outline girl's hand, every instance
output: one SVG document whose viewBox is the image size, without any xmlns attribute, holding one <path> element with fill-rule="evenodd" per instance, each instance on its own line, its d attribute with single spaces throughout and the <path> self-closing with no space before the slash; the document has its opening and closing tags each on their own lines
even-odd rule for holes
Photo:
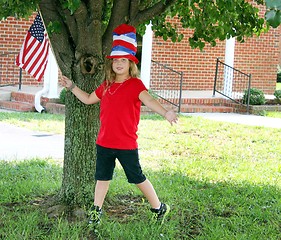
<svg viewBox="0 0 281 240">
<path fill-rule="evenodd" d="M 174 124 L 172 123 L 177 123 L 178 119 L 177 115 L 174 111 L 170 110 L 171 111 L 167 111 L 164 116 L 166 119 L 167 120 L 169 121 L 172 126 Z"/>
<path fill-rule="evenodd" d="M 72 86 L 72 81 L 65 76 L 62 76 L 62 86 L 63 86 L 68 89 Z"/>
</svg>

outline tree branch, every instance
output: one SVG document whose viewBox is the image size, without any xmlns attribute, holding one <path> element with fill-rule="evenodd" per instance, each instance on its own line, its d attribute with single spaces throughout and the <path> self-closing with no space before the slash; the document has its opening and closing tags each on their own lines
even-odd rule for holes
<svg viewBox="0 0 281 240">
<path fill-rule="evenodd" d="M 128 12 L 129 14 L 130 0 L 114 0 L 111 15 L 111 17 L 106 30 L 103 37 L 103 47 L 104 45 L 103 53 L 107 55 L 110 52 L 112 40 L 112 32 L 114 28 L 123 23 L 128 23 L 129 19 Z"/>
<path fill-rule="evenodd" d="M 72 61 L 69 61 L 69 59 L 74 59 L 73 43 L 73 39 L 69 36 L 71 35 L 67 26 L 59 13 L 63 11 L 63 9 L 59 8 L 53 0 L 42 0 L 39 5 L 39 9 L 42 15 L 46 28 L 50 22 L 57 21 L 61 23 L 61 32 L 58 34 L 54 33 L 50 37 L 51 44 L 54 50 L 55 49 L 54 53 L 56 57 L 57 62 L 62 72 L 68 76 L 70 76 L 71 72 Z M 68 42 L 67 44 L 65 43 L 66 39 Z"/>
<path fill-rule="evenodd" d="M 101 40 L 102 42 L 102 33 L 103 35 L 102 22 L 103 12 L 104 4 L 107 4 L 102 0 L 99 1 L 89 1 L 89 11 L 88 11 L 90 15 L 89 18 L 89 36 L 92 36 L 91 39 L 95 39 L 96 45 L 95 43 L 95 48 L 98 53 L 100 54 L 102 53 L 102 49 L 96 47 L 101 46 L 102 46 Z M 97 36 L 100 36 L 98 39 Z"/>
<path fill-rule="evenodd" d="M 151 19 L 156 16 L 161 14 L 166 11 L 169 7 L 173 6 L 177 1 L 178 0 L 168 0 L 164 3 L 165 2 L 161 1 L 152 6 L 141 11 L 141 10 L 137 12 L 134 16 L 131 16 L 131 23 L 136 26 L 139 25 L 139 24 Z M 136 8 L 134 5 L 134 9 Z"/>
<path fill-rule="evenodd" d="M 139 0 L 131 0 L 130 9 L 130 19 L 133 19 L 135 15 L 136 16 L 138 14 L 140 5 L 139 4 Z"/>
<path fill-rule="evenodd" d="M 102 19 L 103 9 L 103 7 L 105 3 L 103 0 L 99 0 L 101 1 L 89 1 L 89 12 L 92 13 L 92 16 L 90 16 L 91 21 L 93 19 Z"/>
<path fill-rule="evenodd" d="M 74 30 L 77 32 L 78 36 L 76 49 L 76 53 L 75 54 L 77 59 L 80 59 L 81 55 L 88 51 L 85 48 L 85 46 L 89 46 L 90 44 L 90 42 L 86 42 L 88 43 L 84 42 L 90 39 L 81 37 L 89 33 L 89 27 L 88 18 L 87 20 L 88 13 L 87 8 L 84 2 L 81 1 L 79 8 L 75 11 L 73 15 L 75 19 L 77 26 Z"/>
</svg>

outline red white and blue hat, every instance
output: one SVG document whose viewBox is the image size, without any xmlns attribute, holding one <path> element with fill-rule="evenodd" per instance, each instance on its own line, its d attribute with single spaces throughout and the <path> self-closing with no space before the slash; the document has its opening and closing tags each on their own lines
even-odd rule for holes
<svg viewBox="0 0 281 240">
<path fill-rule="evenodd" d="M 125 24 L 121 24 L 113 30 L 113 41 L 111 54 L 106 58 L 127 58 L 133 61 L 137 64 L 139 62 L 137 58 L 135 56 L 137 51 L 136 30 L 133 26 Z"/>
</svg>

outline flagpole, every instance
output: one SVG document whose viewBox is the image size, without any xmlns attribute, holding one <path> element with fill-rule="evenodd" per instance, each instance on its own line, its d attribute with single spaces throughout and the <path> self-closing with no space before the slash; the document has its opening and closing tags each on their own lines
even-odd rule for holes
<svg viewBox="0 0 281 240">
<path fill-rule="evenodd" d="M 39 5 L 37 6 L 38 10 L 38 13 L 40 16 L 45 29 L 47 34 L 50 47 L 52 52 L 54 53 L 53 49 L 52 44 L 48 35 L 47 29 L 43 18 L 41 13 Z M 55 60 L 58 66 L 58 64 L 56 58 L 55 59 Z"/>
<path fill-rule="evenodd" d="M 48 34 L 46 26 L 38 5 L 38 13 L 41 19 L 41 21 L 46 32 L 46 39 L 49 43 L 49 49 L 48 62 L 45 70 L 44 77 L 44 82 L 43 89 L 35 94 L 35 109 L 39 112 L 45 111 L 45 106 L 44 108 L 41 104 L 41 96 L 47 94 L 48 99 L 49 98 L 58 98 L 58 64 L 54 54 L 53 48 L 50 40 Z"/>
<path fill-rule="evenodd" d="M 22 68 L 20 68 L 19 77 L 19 89 L 17 90 L 21 91 L 22 79 Z"/>
</svg>

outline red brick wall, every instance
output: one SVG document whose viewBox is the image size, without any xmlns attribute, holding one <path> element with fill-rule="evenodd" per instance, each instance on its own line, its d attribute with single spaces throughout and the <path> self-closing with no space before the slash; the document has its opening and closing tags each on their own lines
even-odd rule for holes
<svg viewBox="0 0 281 240">
<path fill-rule="evenodd" d="M 264 91 L 265 93 L 272 94 L 276 88 L 276 80 L 277 66 L 280 62 L 280 37 L 281 29 L 280 27 L 277 29 L 272 29 L 267 33 L 260 36 L 249 39 L 244 43 L 236 43 L 235 50 L 235 67 L 247 73 L 251 73 L 252 77 L 252 81 L 251 85 Z"/>
<path fill-rule="evenodd" d="M 225 42 L 219 42 L 217 47 L 213 48 L 206 46 L 202 52 L 198 49 L 192 49 L 189 45 L 188 37 L 191 35 L 191 30 L 181 29 L 185 37 L 180 43 L 173 43 L 170 41 L 166 41 L 166 42 L 159 38 L 153 38 L 152 55 L 152 59 L 173 69 L 176 71 L 183 71 L 183 90 L 209 90 L 213 88 L 213 82 L 215 71 L 216 62 L 216 58 L 220 58 L 224 57 L 224 52 Z"/>
<path fill-rule="evenodd" d="M 281 27 L 276 29 L 270 28 L 270 30 L 266 33 L 261 34 L 259 37 L 254 37 L 247 39 L 245 43 L 237 43 L 235 49 L 235 67 L 244 71 L 252 75 L 252 86 L 260 89 L 269 94 L 273 94 L 276 88 L 276 83 L 277 65 L 281 63 L 280 55 L 281 47 Z M 265 6 L 260 7 L 260 16 L 264 16 L 265 12 Z"/>
<path fill-rule="evenodd" d="M 14 64 L 16 57 L 21 47 L 25 37 L 26 33 L 31 25 L 36 15 L 36 13 L 27 20 L 26 19 L 16 20 L 15 18 L 9 17 L 8 19 L 0 21 L 0 80 L 0 84 L 17 84 L 19 81 L 19 74 L 20 68 Z M 22 73 L 22 83 L 27 85 L 31 84 L 36 85 L 43 84 L 38 82 L 23 70 Z"/>
<path fill-rule="evenodd" d="M 166 42 L 159 38 L 154 38 L 153 43 L 153 48 L 152 59 L 177 71 L 183 71 L 184 76 L 183 81 L 183 89 L 188 90 L 211 90 L 213 86 L 216 62 L 217 57 L 224 61 L 225 51 L 225 42 L 218 42 L 217 46 L 215 47 L 206 46 L 202 52 L 198 49 L 193 49 L 189 46 L 188 37 L 192 32 L 189 30 L 183 30 L 185 38 L 179 43 Z M 281 27 L 275 29 L 271 29 L 268 33 L 263 34 L 259 37 L 255 37 L 248 39 L 243 43 L 235 42 L 235 50 L 234 67 L 243 72 L 252 75 L 252 86 L 260 89 L 268 94 L 272 94 L 276 88 L 276 79 L 277 65 L 280 64 L 281 32 Z M 157 76 L 156 72 L 152 72 L 152 76 Z"/>
<path fill-rule="evenodd" d="M 173 43 L 170 41 L 165 41 L 160 38 L 154 37 L 152 51 L 152 59 L 177 71 L 183 71 L 183 90 L 213 90 L 216 61 L 217 58 L 224 62 L 225 52 L 225 41 L 221 42 L 218 42 L 216 47 L 211 47 L 207 44 L 202 52 L 198 49 L 192 49 L 189 45 L 188 38 L 192 32 L 191 30 L 179 28 L 185 37 L 180 43 Z M 274 29 L 271 28 L 269 32 L 263 34 L 259 37 L 248 38 L 244 43 L 235 42 L 235 52 L 234 67 L 244 73 L 252 75 L 252 86 L 261 89 L 267 94 L 273 94 L 276 88 L 276 81 L 277 65 L 281 63 L 281 27 Z M 153 80 L 159 76 L 158 73 L 163 71 L 163 69 L 156 69 L 152 68 L 152 84 L 156 84 Z M 264 14 L 263 10 L 260 14 Z M 176 23 L 176 19 L 172 21 Z"/>
</svg>

